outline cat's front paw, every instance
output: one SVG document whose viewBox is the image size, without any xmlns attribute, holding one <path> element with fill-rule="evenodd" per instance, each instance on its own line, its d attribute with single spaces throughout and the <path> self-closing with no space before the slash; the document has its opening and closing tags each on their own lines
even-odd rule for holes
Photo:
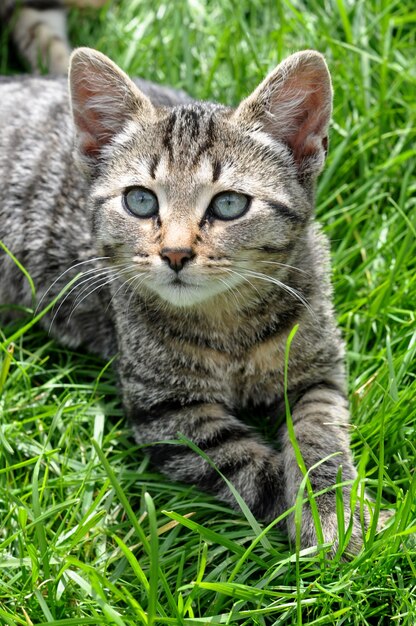
<svg viewBox="0 0 416 626">
<path fill-rule="evenodd" d="M 372 524 L 374 510 L 371 501 L 367 499 L 362 509 L 357 505 L 352 520 L 350 508 L 344 507 L 344 526 L 342 546 L 342 558 L 348 558 L 358 554 L 363 546 L 365 534 Z M 324 544 L 329 544 L 328 557 L 334 557 L 340 547 L 340 523 L 335 508 L 335 502 L 333 502 L 333 509 L 325 511 L 320 510 L 320 522 Z M 302 548 L 318 546 L 319 542 L 314 519 L 310 508 L 307 504 L 303 510 L 300 536 Z M 394 512 L 390 510 L 379 510 L 377 524 L 377 532 L 383 532 Z M 289 523 L 289 534 L 294 541 L 296 534 L 296 526 L 292 517 Z"/>
<path fill-rule="evenodd" d="M 320 542 L 318 538 L 320 535 L 323 539 L 323 544 L 329 544 L 328 556 L 333 558 L 339 549 L 341 533 L 340 530 L 340 521 L 334 508 L 333 512 L 320 513 L 320 520 L 321 534 L 317 532 L 314 518 L 308 505 L 303 511 L 300 532 L 300 536 L 301 548 L 306 548 L 314 546 L 319 546 Z M 342 549 L 344 556 L 358 554 L 363 545 L 363 536 L 368 525 L 367 515 L 365 515 L 364 524 L 360 516 L 359 511 L 355 513 L 351 523 L 351 514 L 349 510 L 344 510 L 344 523 L 345 527 L 342 534 L 344 538 Z M 297 532 L 296 525 L 293 518 L 289 523 L 289 534 L 292 540 L 295 540 Z"/>
</svg>

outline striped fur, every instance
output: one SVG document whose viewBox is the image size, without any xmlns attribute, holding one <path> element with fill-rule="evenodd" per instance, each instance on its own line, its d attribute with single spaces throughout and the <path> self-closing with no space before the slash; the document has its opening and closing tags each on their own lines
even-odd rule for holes
<svg viewBox="0 0 416 626">
<path fill-rule="evenodd" d="M 270 521 L 294 504 L 302 476 L 284 423 L 284 350 L 290 330 L 300 324 L 290 352 L 288 390 L 296 436 L 307 468 L 314 491 L 330 490 L 317 498 L 325 540 L 337 544 L 337 527 L 334 486 L 341 466 L 343 480 L 352 482 L 356 475 L 350 451 L 343 346 L 332 309 L 327 242 L 314 218 L 314 183 L 325 158 L 331 103 L 331 85 L 325 62 L 318 53 L 307 51 L 292 56 L 267 77 L 257 90 L 235 110 L 214 104 L 173 101 L 174 107 L 158 106 L 158 88 L 151 87 L 150 99 L 105 56 L 83 48 L 73 55 L 70 75 L 72 122 L 63 82 L 42 79 L 8 80 L 1 84 L 0 211 L 0 237 L 31 273 L 43 302 L 49 301 L 79 270 L 84 274 L 43 325 L 70 347 L 82 344 L 106 357 L 119 350 L 118 371 L 124 406 L 137 442 L 147 445 L 152 461 L 171 478 L 193 483 L 234 506 L 234 498 L 215 470 L 184 444 L 162 443 L 181 434 L 199 446 L 235 485 L 255 515 Z M 3 258 L 0 282 L 0 301 L 30 305 L 30 289 L 11 259 Z M 212 197 L 230 189 L 251 197 L 249 209 L 240 219 L 225 221 L 214 218 L 210 208 Z M 155 218 L 138 218 L 127 211 L 123 203 L 123 191 L 137 185 L 154 191 L 160 208 Z M 265 412 L 277 434 L 266 442 L 243 418 Z M 309 506 L 304 507 L 302 527 L 303 546 L 315 544 L 316 536 Z M 181 270 L 169 268 L 161 250 L 191 250 Z M 359 549 L 362 529 L 356 510 L 350 548 Z M 344 488 L 345 519 L 349 522 L 350 486 Z M 294 521 L 289 519 L 289 534 L 295 536 Z M 167 92 L 159 92 L 165 105 Z"/>
</svg>

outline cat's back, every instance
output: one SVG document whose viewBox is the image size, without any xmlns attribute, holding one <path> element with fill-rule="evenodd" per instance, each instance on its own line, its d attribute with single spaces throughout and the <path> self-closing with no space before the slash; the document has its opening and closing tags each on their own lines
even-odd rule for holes
<svg viewBox="0 0 416 626">
<path fill-rule="evenodd" d="M 35 158 L 36 144 L 45 144 L 49 139 L 52 144 L 59 134 L 61 149 L 69 147 L 72 133 L 68 99 L 65 79 L 50 79 L 43 77 L 17 76 L 15 77 L 0 77 L 0 142 L 1 148 L 0 159 L 17 164 L 13 159 L 14 154 L 19 156 L 19 162 L 26 158 Z M 0 175 L 5 180 L 5 172 L 2 167 Z M 21 152 L 27 146 L 28 152 Z"/>
<path fill-rule="evenodd" d="M 0 79 L 0 238 L 15 251 L 29 252 L 36 242 L 37 246 L 42 243 L 50 226 L 59 216 L 64 217 L 79 204 L 80 197 L 85 191 L 85 183 L 70 184 L 77 175 L 72 156 L 74 133 L 70 113 L 65 79 L 50 79 L 42 77 L 14 77 Z"/>
<path fill-rule="evenodd" d="M 67 93 L 67 80 L 63 77 L 58 77 L 54 78 L 26 75 L 16 75 L 12 76 L 0 76 L 0 109 L 2 113 L 1 122 L 2 131 L 6 120 L 5 116 L 12 112 L 18 120 L 30 111 L 32 120 L 36 113 L 44 113 L 46 109 L 51 108 L 59 104 L 66 109 L 69 116 L 69 105 Z"/>
<path fill-rule="evenodd" d="M 0 195 L 3 205 L 8 205 L 8 201 L 16 194 L 25 199 L 36 181 L 43 177 L 45 181 L 52 169 L 55 175 L 59 175 L 58 163 L 62 164 L 61 170 L 65 169 L 62 162 L 69 160 L 66 156 L 71 150 L 73 132 L 71 124 L 68 99 L 66 91 L 66 82 L 63 78 L 54 80 L 38 77 L 14 77 L 0 79 Z M 50 180 L 54 184 L 54 176 Z"/>
<path fill-rule="evenodd" d="M 0 239 L 31 275 L 39 298 L 54 282 L 59 275 L 73 265 L 96 255 L 90 232 L 89 218 L 85 209 L 90 185 L 81 174 L 73 158 L 74 132 L 70 112 L 66 80 L 40 77 L 17 77 L 0 79 Z M 28 306 L 32 305 L 30 288 L 25 277 L 11 257 L 0 250 L 0 302 L 8 304 L 18 303 Z M 75 345 L 81 342 L 75 330 L 69 329 Z M 63 285 L 59 283 L 51 293 L 52 298 Z M 65 280 L 72 278 L 68 273 Z"/>
</svg>

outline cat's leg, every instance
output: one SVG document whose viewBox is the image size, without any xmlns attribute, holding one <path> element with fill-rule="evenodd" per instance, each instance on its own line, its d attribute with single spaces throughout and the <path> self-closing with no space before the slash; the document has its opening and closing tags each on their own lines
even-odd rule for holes
<svg viewBox="0 0 416 626">
<path fill-rule="evenodd" d="M 341 466 L 341 481 L 352 481 L 357 477 L 351 454 L 348 428 L 349 418 L 348 402 L 344 394 L 335 387 L 320 384 L 311 388 L 298 400 L 292 411 L 292 420 L 297 443 L 307 470 L 317 465 L 315 469 L 309 472 L 310 483 L 315 494 L 328 488 L 327 492 L 317 497 L 316 502 L 320 518 L 324 541 L 334 544 L 332 551 L 336 551 L 338 543 L 338 522 L 336 508 L 336 492 L 337 476 Z M 286 430 L 283 437 L 283 448 L 285 485 L 288 507 L 294 504 L 303 475 L 296 458 L 294 448 Z M 316 545 L 317 537 L 312 513 L 309 503 L 303 509 L 301 531 L 301 545 Z M 358 551 L 362 544 L 362 530 L 359 509 L 356 505 L 353 515 L 353 528 L 348 550 L 352 552 Z M 342 489 L 343 497 L 345 526 L 349 524 L 351 517 L 350 499 L 352 487 L 346 486 Z M 289 534 L 294 539 L 296 532 L 293 515 L 289 521 Z"/>
<path fill-rule="evenodd" d="M 107 0 L 58 0 L 49 7 L 39 7 L 21 6 L 17 3 L 18 9 L 13 28 L 13 38 L 20 53 L 29 63 L 33 72 L 46 68 L 51 74 L 60 75 L 67 74 L 71 49 L 67 34 L 67 14 L 64 6 L 83 8 L 89 7 L 97 9 L 105 5 Z"/>
<path fill-rule="evenodd" d="M 237 504 L 225 481 L 211 465 L 186 445 L 163 443 L 163 441 L 177 439 L 179 433 L 194 443 L 209 456 L 219 470 L 232 482 L 257 519 L 273 520 L 287 509 L 283 485 L 283 471 L 281 455 L 261 441 L 251 429 L 236 418 L 223 405 L 198 402 L 176 402 L 172 400 L 144 409 L 135 409 L 128 411 L 137 443 L 145 444 L 156 443 L 148 448 L 153 463 L 164 473 L 172 479 L 193 484 L 237 508 Z"/>
<path fill-rule="evenodd" d="M 84 8 L 89 7 L 97 9 L 102 7 L 106 4 L 107 4 L 109 0 L 65 0 L 65 4 L 68 6 L 73 7 Z"/>
<path fill-rule="evenodd" d="M 69 56 L 71 51 L 66 34 L 66 13 L 62 8 L 41 10 L 26 7 L 22 7 L 18 12 L 13 31 L 13 37 L 19 51 L 29 62 L 33 71 L 37 71 L 41 67 L 47 68 L 53 74 L 64 74 L 68 71 Z"/>
</svg>

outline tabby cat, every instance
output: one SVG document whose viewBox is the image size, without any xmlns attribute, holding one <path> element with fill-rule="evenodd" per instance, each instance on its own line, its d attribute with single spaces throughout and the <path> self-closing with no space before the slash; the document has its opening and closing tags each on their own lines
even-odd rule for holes
<svg viewBox="0 0 416 626">
<path fill-rule="evenodd" d="M 315 495 L 322 526 L 323 536 L 336 550 L 338 530 L 335 487 L 342 473 L 346 525 L 352 523 L 350 550 L 358 550 L 363 539 L 359 512 L 350 508 L 351 485 L 356 476 L 350 450 L 343 345 L 332 308 L 327 241 L 314 219 L 314 183 L 325 161 L 332 95 L 330 76 L 323 57 L 315 51 L 302 51 L 283 61 L 235 110 L 217 104 L 187 101 L 185 95 L 148 86 L 150 98 L 105 55 L 82 47 L 72 54 L 68 98 L 64 80 L 29 77 L 4 80 L 0 85 L 0 238 L 31 274 L 42 305 L 54 298 L 68 281 L 82 271 L 82 275 L 42 323 L 59 341 L 74 348 L 82 345 L 106 358 L 118 352 L 118 371 L 124 407 L 138 444 L 146 444 L 153 463 L 171 478 L 191 483 L 236 507 L 234 497 L 218 472 L 185 443 L 167 443 L 182 434 L 207 454 L 224 476 L 230 479 L 256 517 L 270 522 L 294 504 L 303 477 L 284 420 L 284 354 L 289 333 L 298 324 L 289 354 L 287 390 L 295 434 Z M 32 306 L 29 284 L 10 256 L 2 254 L 0 284 L 0 302 Z M 301 530 L 303 547 L 317 544 L 317 537 L 310 504 L 304 505 Z M 273 441 L 267 443 L 243 417 L 269 418 Z M 289 535 L 295 536 L 294 518 L 288 517 Z"/>
<path fill-rule="evenodd" d="M 20 54 L 29 64 L 33 72 L 43 69 L 53 74 L 67 74 L 69 59 L 71 51 L 67 35 L 66 8 L 71 6 L 80 8 L 89 7 L 98 8 L 103 6 L 108 0 L 0 0 L 0 16 L 3 22 L 8 24 L 12 34 L 12 38 Z"/>
</svg>

